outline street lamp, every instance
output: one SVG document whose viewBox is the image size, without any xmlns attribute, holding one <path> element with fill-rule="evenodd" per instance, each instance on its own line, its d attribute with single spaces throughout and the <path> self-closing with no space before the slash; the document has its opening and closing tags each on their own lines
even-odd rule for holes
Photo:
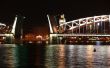
<svg viewBox="0 0 110 68">
<path fill-rule="evenodd" d="M 97 33 L 98 35 L 98 31 L 100 23 L 97 23 Z"/>
<path fill-rule="evenodd" d="M 101 24 L 99 23 L 96 25 L 99 26 Z"/>
</svg>

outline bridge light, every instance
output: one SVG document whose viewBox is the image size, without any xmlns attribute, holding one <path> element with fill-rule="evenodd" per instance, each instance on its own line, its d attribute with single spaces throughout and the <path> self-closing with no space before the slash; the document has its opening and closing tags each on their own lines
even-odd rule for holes
<svg viewBox="0 0 110 68">
<path fill-rule="evenodd" d="M 17 17 L 16 15 L 14 22 L 14 24 L 13 24 L 11 33 L 15 34 L 15 30 L 17 21 Z"/>
<path fill-rule="evenodd" d="M 6 24 L 0 23 L 1 26 L 6 26 Z"/>
<path fill-rule="evenodd" d="M 101 24 L 99 23 L 96 25 L 99 26 Z"/>
<path fill-rule="evenodd" d="M 50 29 L 50 33 L 53 33 L 52 26 L 50 20 L 49 15 L 47 15 L 48 20 Z"/>
</svg>

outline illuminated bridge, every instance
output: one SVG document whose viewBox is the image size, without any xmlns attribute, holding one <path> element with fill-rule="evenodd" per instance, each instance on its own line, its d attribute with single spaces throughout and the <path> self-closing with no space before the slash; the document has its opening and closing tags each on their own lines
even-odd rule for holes
<svg viewBox="0 0 110 68">
<path fill-rule="evenodd" d="M 58 24 L 54 24 L 57 22 L 54 21 L 54 17 L 47 15 L 49 23 L 50 33 L 50 43 L 51 43 L 56 40 L 58 42 L 62 42 L 60 41 L 66 39 L 66 43 L 67 41 L 67 40 L 71 42 L 80 41 L 84 42 L 85 41 L 95 41 L 93 40 L 98 41 L 103 41 L 110 42 L 110 15 L 104 15 L 89 17 L 79 19 L 71 21 L 66 22 L 66 20 L 64 16 L 64 14 L 60 16 Z M 63 42 L 65 42 L 64 40 Z"/>
<path fill-rule="evenodd" d="M 20 42 L 17 40 L 20 40 L 22 35 L 22 25 L 24 17 L 16 15 L 16 18 L 15 16 L 14 22 L 12 26 L 9 26 L 3 23 L 0 23 L 0 43 L 5 43 L 6 44 L 11 43 L 15 43 L 16 41 Z"/>
</svg>

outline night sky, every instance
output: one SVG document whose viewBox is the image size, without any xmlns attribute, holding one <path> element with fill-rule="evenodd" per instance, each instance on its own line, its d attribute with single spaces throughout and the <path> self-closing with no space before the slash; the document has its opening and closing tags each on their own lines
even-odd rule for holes
<svg viewBox="0 0 110 68">
<path fill-rule="evenodd" d="M 20 14 L 26 17 L 24 24 L 24 30 L 27 32 L 31 32 L 33 30 L 37 30 L 37 27 L 43 27 L 41 26 L 48 27 L 48 21 L 46 16 L 47 14 L 54 15 L 62 14 L 64 13 L 67 20 L 68 21 L 80 18 L 86 17 L 93 16 L 97 15 L 110 14 L 110 2 L 105 0 L 101 1 L 102 0 L 87 0 L 89 1 L 83 0 L 1 0 L 0 5 L 0 22 L 3 22 L 7 24 L 12 24 L 14 20 L 15 15 Z"/>
</svg>

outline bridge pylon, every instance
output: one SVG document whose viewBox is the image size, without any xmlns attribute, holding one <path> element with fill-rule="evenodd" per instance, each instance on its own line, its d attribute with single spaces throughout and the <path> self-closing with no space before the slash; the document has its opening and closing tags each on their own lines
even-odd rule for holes
<svg viewBox="0 0 110 68">
<path fill-rule="evenodd" d="M 25 17 L 21 15 L 16 15 L 13 25 L 11 33 L 14 35 L 14 42 L 17 43 L 22 43 L 23 31 L 23 24 Z"/>
<path fill-rule="evenodd" d="M 57 21 L 56 16 L 52 15 L 47 15 L 48 20 L 49 24 L 50 34 L 50 38 L 49 36 L 50 40 L 49 43 L 54 43 L 52 42 L 57 43 L 61 42 L 59 40 L 60 38 L 52 35 L 52 34 L 56 34 L 61 33 L 65 30 L 63 29 L 67 27 L 60 27 L 60 24 L 64 24 L 66 21 L 65 16 L 64 18 L 64 14 L 63 14 L 59 16 L 58 15 L 58 19 Z M 57 41 L 53 41 L 56 40 L 57 39 Z"/>
</svg>

